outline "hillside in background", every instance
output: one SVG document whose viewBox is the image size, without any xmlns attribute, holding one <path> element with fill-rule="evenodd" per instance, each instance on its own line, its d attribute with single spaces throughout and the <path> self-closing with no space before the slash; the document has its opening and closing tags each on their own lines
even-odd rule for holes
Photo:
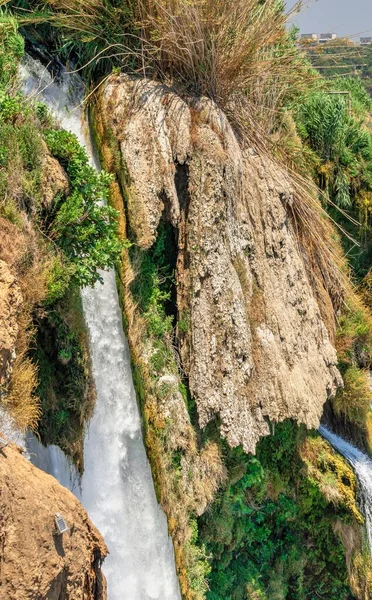
<svg viewBox="0 0 372 600">
<path fill-rule="evenodd" d="M 368 45 L 362 46 L 347 39 L 339 38 L 324 44 L 314 45 L 306 41 L 300 42 L 300 46 L 305 49 L 311 63 L 325 78 L 334 78 L 339 76 L 360 78 L 368 90 L 371 95 L 372 91 L 372 45 Z"/>
</svg>

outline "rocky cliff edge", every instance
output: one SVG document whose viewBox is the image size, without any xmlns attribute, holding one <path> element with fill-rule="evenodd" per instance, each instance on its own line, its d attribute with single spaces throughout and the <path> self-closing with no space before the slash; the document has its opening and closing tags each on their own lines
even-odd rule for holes
<svg viewBox="0 0 372 600">
<path fill-rule="evenodd" d="M 64 600 L 106 600 L 106 586 L 100 565 L 108 552 L 102 537 L 89 519 L 87 514 L 73 494 L 63 487 L 52 477 L 39 470 L 24 458 L 16 446 L 1 447 L 0 442 L 0 597 L 5 600 L 29 600 L 33 599 Z M 69 528 L 67 532 L 61 535 L 57 534 L 54 521 L 56 512 L 64 517 Z"/>
</svg>

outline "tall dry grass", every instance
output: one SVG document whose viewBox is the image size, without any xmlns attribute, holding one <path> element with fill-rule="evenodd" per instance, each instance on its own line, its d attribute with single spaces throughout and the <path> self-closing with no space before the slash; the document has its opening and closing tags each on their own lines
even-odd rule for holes
<svg viewBox="0 0 372 600">
<path fill-rule="evenodd" d="M 319 82 L 319 76 L 310 68 L 304 56 L 291 40 L 286 26 L 290 17 L 304 3 L 298 2 L 290 13 L 285 13 L 279 0 L 167 0 L 128 0 L 117 5 L 111 0 L 45 0 L 44 4 L 50 11 L 42 15 L 38 12 L 28 18 L 34 23 L 46 17 L 51 24 L 68 32 L 87 52 L 79 58 L 88 67 L 111 58 L 112 64 L 120 64 L 125 70 L 162 80 L 175 86 L 182 95 L 208 96 L 225 112 L 243 145 L 254 144 L 256 148 L 272 157 L 281 135 L 273 136 L 273 132 L 280 132 L 285 113 L 284 106 L 289 99 L 298 97 Z M 296 172 L 288 162 L 284 152 L 276 152 L 276 160 L 288 170 L 295 192 L 292 212 L 300 243 L 308 252 L 310 259 L 307 263 L 314 266 L 312 279 L 319 295 L 323 286 L 331 295 L 334 308 L 339 308 L 345 282 L 338 269 L 341 262 L 340 253 L 313 188 L 309 194 L 309 183 Z"/>
<path fill-rule="evenodd" d="M 254 133 L 260 129 L 271 130 L 286 96 L 306 90 L 317 77 L 291 39 L 286 28 L 289 18 L 304 4 L 300 0 L 290 12 L 286 13 L 280 0 L 160 0 L 125 0 L 119 3 L 111 0 L 32 0 L 28 4 L 31 12 L 23 11 L 19 13 L 22 24 L 36 24 L 47 21 L 58 30 L 64 30 L 70 39 L 68 49 L 73 51 L 81 64 L 90 70 L 95 67 L 101 75 L 105 67 L 107 73 L 115 63 L 127 70 L 175 84 L 189 94 L 204 95 L 214 100 L 220 108 L 226 112 L 238 129 Z"/>
<path fill-rule="evenodd" d="M 304 90 L 316 76 L 308 67 L 302 56 L 289 38 L 286 26 L 291 13 L 286 14 L 277 0 L 268 0 L 263 3 L 253 0 L 137 0 L 137 11 L 141 27 L 139 55 L 145 74 L 150 70 L 158 77 L 176 82 L 191 93 L 208 96 L 238 124 L 246 130 L 252 131 L 263 126 L 269 130 L 285 97 L 295 91 Z M 297 10 L 302 3 L 297 3 L 293 10 Z"/>
</svg>

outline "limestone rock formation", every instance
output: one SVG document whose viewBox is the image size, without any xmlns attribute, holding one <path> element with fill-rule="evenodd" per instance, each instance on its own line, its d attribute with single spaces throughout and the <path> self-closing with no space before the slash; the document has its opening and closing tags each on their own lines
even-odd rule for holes
<svg viewBox="0 0 372 600">
<path fill-rule="evenodd" d="M 324 403 L 342 382 L 336 366 L 337 359 L 313 293 L 289 215 L 293 193 L 284 172 L 251 149 L 242 150 L 226 117 L 209 100 L 181 99 L 171 90 L 158 83 L 120 75 L 111 77 L 100 92 L 99 112 L 107 132 L 116 137 L 124 166 L 118 174 L 125 193 L 130 231 L 144 250 L 153 244 L 161 217 L 174 225 L 178 242 L 177 273 L 177 293 L 178 315 L 189 324 L 187 333 L 179 332 L 180 349 L 183 368 L 188 377 L 191 394 L 196 400 L 201 427 L 217 416 L 220 420 L 222 433 L 233 447 L 242 443 L 245 450 L 253 452 L 260 437 L 269 433 L 268 419 L 275 421 L 293 418 L 309 427 L 318 427 Z"/>
<path fill-rule="evenodd" d="M 33 599 L 64 600 L 106 600 L 105 580 L 101 570 L 101 564 L 107 553 L 107 549 L 101 536 L 90 521 L 87 514 L 73 494 L 59 484 L 55 479 L 36 468 L 23 457 L 14 445 L 0 449 L 0 597 L 9 600 L 29 600 Z M 69 527 L 69 531 L 58 536 L 55 531 L 54 516 L 58 512 L 64 517 Z"/>
<path fill-rule="evenodd" d="M 22 302 L 22 297 L 21 292 L 15 278 L 4 261 L 0 259 L 0 386 L 6 384 L 10 375 L 13 361 L 15 357 L 15 352 L 14 348 L 18 333 L 18 326 L 17 319 Z"/>
</svg>

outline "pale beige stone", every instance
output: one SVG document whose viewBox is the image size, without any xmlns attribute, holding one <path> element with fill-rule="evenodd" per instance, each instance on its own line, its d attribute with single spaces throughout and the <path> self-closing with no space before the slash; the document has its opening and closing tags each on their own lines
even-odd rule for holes
<svg viewBox="0 0 372 600">
<path fill-rule="evenodd" d="M 153 243 L 162 213 L 178 230 L 177 292 L 179 312 L 187 314 L 190 325 L 187 332 L 180 335 L 182 366 L 188 377 L 190 390 L 197 404 L 201 427 L 219 416 L 222 434 L 231 446 L 243 445 L 246 451 L 253 452 L 260 437 L 269 433 L 268 419 L 276 421 L 292 418 L 311 427 L 318 427 L 324 404 L 342 382 L 337 367 L 337 357 L 320 314 L 289 216 L 292 191 L 286 174 L 266 158 L 261 157 L 252 149 L 242 150 L 226 117 L 208 100 L 179 99 L 169 88 L 154 82 L 115 75 L 108 81 L 100 98 L 100 109 L 105 117 L 107 127 L 117 138 L 122 156 L 123 168 L 120 174 L 128 199 L 128 214 L 131 229 L 142 247 L 147 248 Z"/>
</svg>

